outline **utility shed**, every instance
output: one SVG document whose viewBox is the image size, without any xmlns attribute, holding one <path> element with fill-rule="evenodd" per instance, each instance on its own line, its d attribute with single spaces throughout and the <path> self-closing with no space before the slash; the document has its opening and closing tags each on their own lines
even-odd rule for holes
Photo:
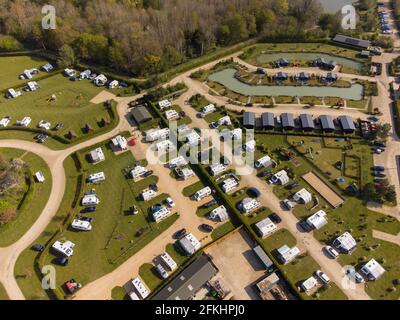
<svg viewBox="0 0 400 320">
<path fill-rule="evenodd" d="M 342 128 L 343 132 L 348 133 L 353 133 L 355 130 L 355 126 L 353 121 L 351 117 L 350 116 L 342 115 L 343 116 L 339 116 L 338 119 Z"/>
<path fill-rule="evenodd" d="M 294 114 L 288 113 L 283 113 L 282 115 L 281 113 L 281 117 L 282 127 L 286 130 L 293 130 L 295 126 L 293 115 Z"/>
<path fill-rule="evenodd" d="M 310 131 L 314 130 L 315 127 L 313 119 L 311 115 L 309 114 L 301 114 L 300 116 L 300 120 L 302 128 L 305 131 Z"/>
<path fill-rule="evenodd" d="M 267 129 L 273 129 L 275 125 L 274 114 L 269 112 L 264 112 L 266 113 L 262 113 L 261 118 L 261 122 L 262 128 Z"/>
<path fill-rule="evenodd" d="M 202 255 L 174 278 L 172 281 L 155 295 L 151 300 L 188 300 L 195 295 L 195 293 L 213 277 L 214 277 L 217 272 L 216 268 L 212 264 L 209 260 L 208 256 Z"/>
<path fill-rule="evenodd" d="M 265 252 L 262 248 L 261 246 L 256 246 L 258 247 L 253 248 L 253 251 L 263 264 L 264 265 L 266 269 L 268 269 L 273 266 L 273 262 L 272 261 Z"/>
<path fill-rule="evenodd" d="M 371 42 L 369 40 L 365 40 L 357 38 L 347 36 L 340 34 L 336 34 L 332 41 L 345 45 L 353 47 L 360 49 L 367 49 L 371 46 Z"/>
<path fill-rule="evenodd" d="M 135 121 L 135 122 L 139 124 L 144 123 L 151 120 L 152 118 L 151 114 L 149 112 L 145 106 L 138 106 L 131 110 L 131 115 Z"/>
<path fill-rule="evenodd" d="M 322 115 L 319 117 L 322 129 L 325 132 L 334 132 L 335 130 L 335 126 L 332 117 L 328 115 Z"/>
<path fill-rule="evenodd" d="M 253 129 L 255 126 L 255 113 L 251 112 L 245 112 L 243 115 L 243 126 L 248 129 Z"/>
</svg>

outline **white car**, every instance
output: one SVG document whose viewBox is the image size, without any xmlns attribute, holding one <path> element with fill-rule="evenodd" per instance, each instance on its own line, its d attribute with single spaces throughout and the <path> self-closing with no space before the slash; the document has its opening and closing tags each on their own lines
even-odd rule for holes
<svg viewBox="0 0 400 320">
<path fill-rule="evenodd" d="M 175 204 L 172 198 L 171 197 L 167 197 L 165 200 L 165 201 L 168 205 L 168 206 L 172 208 L 173 206 L 174 208 Z"/>
<path fill-rule="evenodd" d="M 334 248 L 330 246 L 327 246 L 324 248 L 327 253 L 334 259 L 336 259 L 339 255 L 339 254 Z"/>
<path fill-rule="evenodd" d="M 365 281 L 365 280 L 361 275 L 361 274 L 353 269 L 348 269 L 347 268 L 346 273 L 349 277 L 349 278 L 354 280 L 355 282 L 360 283 L 364 283 Z"/>
<path fill-rule="evenodd" d="M 47 121 L 43 120 L 40 120 L 39 124 L 38 122 L 38 128 L 41 128 L 46 130 L 50 130 L 51 126 L 51 123 Z"/>
<path fill-rule="evenodd" d="M 318 278 L 325 284 L 329 284 L 330 283 L 330 279 L 325 273 L 320 270 L 317 270 L 315 273 Z"/>
</svg>

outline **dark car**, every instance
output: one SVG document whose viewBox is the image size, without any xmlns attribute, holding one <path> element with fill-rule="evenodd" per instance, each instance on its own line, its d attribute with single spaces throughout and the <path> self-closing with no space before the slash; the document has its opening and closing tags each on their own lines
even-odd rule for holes
<svg viewBox="0 0 400 320">
<path fill-rule="evenodd" d="M 58 257 L 55 259 L 55 263 L 62 266 L 67 266 L 69 262 L 69 260 L 67 258 L 63 257 Z"/>
<path fill-rule="evenodd" d="M 72 81 L 76 81 L 76 77 L 72 76 L 68 78 L 70 79 L 68 80 Z"/>
<path fill-rule="evenodd" d="M 210 225 L 206 224 L 202 224 L 200 225 L 201 229 L 202 229 L 207 232 L 211 232 L 215 229 Z"/>
<path fill-rule="evenodd" d="M 370 170 L 377 171 L 385 171 L 385 168 L 382 166 L 374 166 L 370 168 L 372 169 Z"/>
<path fill-rule="evenodd" d="M 384 148 L 386 147 L 386 143 L 382 141 L 375 141 L 374 140 L 373 145 Z"/>
<path fill-rule="evenodd" d="M 181 229 L 174 233 L 174 238 L 176 239 L 180 239 L 185 236 L 186 232 L 186 229 L 184 228 L 182 229 Z"/>
<path fill-rule="evenodd" d="M 273 171 L 271 170 L 273 169 L 268 169 L 258 174 L 259 177 L 265 177 L 271 175 Z"/>
<path fill-rule="evenodd" d="M 44 246 L 39 244 L 36 244 L 32 246 L 32 250 L 40 252 L 43 252 L 45 248 Z"/>
<path fill-rule="evenodd" d="M 269 215 L 270 220 L 275 223 L 280 223 L 282 220 L 278 214 L 274 213 L 273 213 Z"/>
<path fill-rule="evenodd" d="M 153 170 L 149 170 L 145 172 L 145 174 L 144 172 L 142 176 L 145 178 L 151 176 L 153 174 Z"/>
<path fill-rule="evenodd" d="M 372 171 L 372 175 L 375 177 L 382 177 L 382 178 L 387 176 L 383 173 L 378 171 L 374 171 L 373 173 Z"/>
<path fill-rule="evenodd" d="M 149 187 L 149 189 L 154 190 L 156 192 L 158 192 L 158 186 L 157 185 L 153 183 L 154 184 L 150 184 Z"/>
<path fill-rule="evenodd" d="M 258 198 L 261 194 L 261 193 L 257 188 L 253 187 L 252 187 L 248 189 L 249 193 L 251 193 L 254 197 Z"/>
<path fill-rule="evenodd" d="M 298 185 L 299 187 L 299 183 L 298 182 L 294 182 L 292 183 L 287 186 L 286 185 L 286 189 L 291 190 L 297 187 Z"/>
<path fill-rule="evenodd" d="M 39 143 L 43 143 L 47 140 L 48 136 L 49 135 L 43 134 L 39 134 L 37 137 L 37 142 Z"/>
<path fill-rule="evenodd" d="M 86 207 L 81 211 L 84 212 L 88 212 L 86 213 L 95 212 L 97 208 L 96 206 L 95 206 L 88 206 L 90 207 Z"/>
<path fill-rule="evenodd" d="M 214 198 L 213 200 L 211 200 L 203 205 L 204 208 L 208 208 L 212 206 L 217 204 L 217 202 Z"/>
<path fill-rule="evenodd" d="M 86 221 L 90 223 L 92 223 L 93 219 L 94 218 L 88 217 L 80 217 L 81 222 L 82 221 Z"/>
</svg>

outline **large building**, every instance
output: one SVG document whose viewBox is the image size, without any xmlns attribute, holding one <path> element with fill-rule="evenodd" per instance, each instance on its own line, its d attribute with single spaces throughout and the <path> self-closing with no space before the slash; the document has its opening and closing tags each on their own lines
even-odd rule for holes
<svg viewBox="0 0 400 320">
<path fill-rule="evenodd" d="M 243 115 L 243 127 L 247 128 L 248 129 L 253 129 L 255 126 L 256 121 L 255 118 L 255 113 L 251 112 L 245 112 Z"/>
<path fill-rule="evenodd" d="M 334 132 L 335 130 L 335 126 L 332 117 L 329 115 L 321 115 L 319 118 L 321 126 L 323 132 L 330 133 Z"/>
<path fill-rule="evenodd" d="M 311 115 L 309 114 L 301 114 L 300 116 L 300 120 L 302 128 L 305 131 L 310 131 L 314 130 L 315 127 L 313 119 Z"/>
<path fill-rule="evenodd" d="M 170 283 L 156 294 L 151 300 L 189 300 L 212 278 L 216 275 L 217 271 L 206 255 L 202 255 L 174 278 Z"/>
<path fill-rule="evenodd" d="M 274 114 L 269 112 L 264 112 L 266 113 L 262 113 L 261 118 L 261 125 L 263 129 L 271 130 L 272 129 L 275 127 L 275 123 Z"/>
<path fill-rule="evenodd" d="M 281 115 L 281 121 L 283 129 L 288 130 L 292 130 L 295 128 L 294 117 L 293 119 L 293 114 L 289 113 L 284 113 L 282 114 Z"/>
<path fill-rule="evenodd" d="M 347 36 L 340 34 L 336 34 L 332 40 L 332 41 L 343 45 L 348 46 L 362 50 L 368 49 L 371 46 L 371 42 L 369 40 L 365 40 L 357 38 Z"/>
<path fill-rule="evenodd" d="M 130 112 L 133 119 L 134 119 L 136 123 L 141 124 L 151 120 L 152 118 L 151 114 L 149 112 L 145 106 L 138 106 L 134 108 Z"/>
<path fill-rule="evenodd" d="M 355 126 L 353 121 L 351 117 L 349 116 L 343 115 L 338 117 L 339 122 L 344 133 L 352 134 L 355 130 Z"/>
</svg>

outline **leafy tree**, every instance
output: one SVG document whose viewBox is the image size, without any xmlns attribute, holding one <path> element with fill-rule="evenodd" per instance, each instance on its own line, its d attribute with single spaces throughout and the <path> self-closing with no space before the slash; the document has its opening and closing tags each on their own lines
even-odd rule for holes
<svg viewBox="0 0 400 320">
<path fill-rule="evenodd" d="M 386 139 L 389 135 L 392 128 L 392 126 L 388 123 L 384 123 L 386 124 L 377 124 L 377 137 L 378 137 L 383 140 L 387 140 Z"/>
<path fill-rule="evenodd" d="M 71 66 L 75 65 L 76 61 L 75 54 L 73 50 L 70 46 L 65 44 L 65 45 L 62 46 L 59 52 L 59 56 L 57 60 L 57 64 L 62 68 Z"/>
</svg>

